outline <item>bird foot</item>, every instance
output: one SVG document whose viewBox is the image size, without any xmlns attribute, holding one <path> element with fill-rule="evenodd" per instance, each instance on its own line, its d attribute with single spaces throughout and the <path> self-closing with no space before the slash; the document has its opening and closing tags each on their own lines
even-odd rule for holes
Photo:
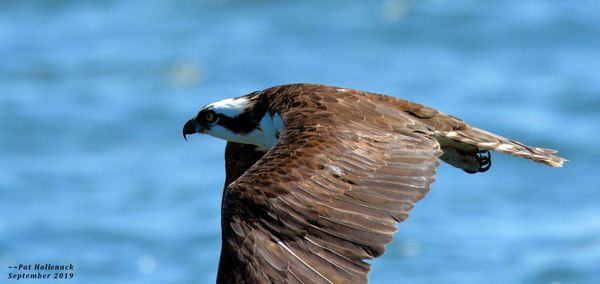
<svg viewBox="0 0 600 284">
<path fill-rule="evenodd" d="M 491 159 L 491 155 L 490 151 L 486 150 L 478 150 L 477 154 L 477 159 L 479 164 L 479 168 L 476 170 L 463 170 L 466 172 L 472 174 L 479 172 L 485 172 L 491 168 L 491 163 L 492 165 Z"/>
</svg>

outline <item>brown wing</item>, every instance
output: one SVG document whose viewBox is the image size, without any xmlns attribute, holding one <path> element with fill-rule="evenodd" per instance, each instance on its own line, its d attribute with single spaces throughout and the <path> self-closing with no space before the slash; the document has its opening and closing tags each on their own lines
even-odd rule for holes
<svg viewBox="0 0 600 284">
<path fill-rule="evenodd" d="M 217 283 L 365 283 L 371 266 L 364 261 L 381 255 L 396 229 L 396 223 L 406 219 L 415 202 L 423 198 L 434 179 L 435 169 L 439 163 L 437 158 L 441 153 L 438 143 L 410 115 L 386 108 L 386 102 L 378 101 L 378 97 L 339 89 L 336 96 L 315 89 L 308 95 L 283 96 L 273 99 L 273 107 L 280 110 L 285 124 L 285 131 L 276 145 L 225 190 L 222 211 L 223 246 Z M 284 109 L 276 104 L 286 100 L 285 105 L 293 105 L 292 109 Z"/>
</svg>

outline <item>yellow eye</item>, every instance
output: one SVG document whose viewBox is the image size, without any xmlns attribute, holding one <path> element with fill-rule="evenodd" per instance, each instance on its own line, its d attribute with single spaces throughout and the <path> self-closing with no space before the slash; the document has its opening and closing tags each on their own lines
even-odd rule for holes
<svg viewBox="0 0 600 284">
<path fill-rule="evenodd" d="M 209 111 L 207 112 L 206 112 L 204 117 L 207 122 L 211 123 L 215 121 L 216 119 L 216 115 L 213 111 Z"/>
</svg>

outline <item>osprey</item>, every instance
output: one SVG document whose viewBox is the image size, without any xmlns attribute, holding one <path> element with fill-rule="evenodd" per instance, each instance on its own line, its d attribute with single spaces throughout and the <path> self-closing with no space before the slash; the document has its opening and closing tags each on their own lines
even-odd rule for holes
<svg viewBox="0 0 600 284">
<path fill-rule="evenodd" d="M 228 141 L 225 152 L 226 178 L 221 208 L 222 247 L 217 278 L 217 283 L 366 283 L 370 265 L 364 261 L 381 255 L 397 229 L 396 224 L 407 219 L 409 211 L 428 192 L 440 159 L 469 173 L 484 172 L 491 167 L 490 150 L 521 157 L 559 168 L 565 160 L 555 155 L 558 151 L 529 146 L 468 125 L 460 119 L 419 104 L 383 95 L 336 87 L 311 84 L 292 84 L 274 87 L 239 97 L 215 102 L 204 107 L 183 126 L 183 134 L 204 133 Z"/>
</svg>

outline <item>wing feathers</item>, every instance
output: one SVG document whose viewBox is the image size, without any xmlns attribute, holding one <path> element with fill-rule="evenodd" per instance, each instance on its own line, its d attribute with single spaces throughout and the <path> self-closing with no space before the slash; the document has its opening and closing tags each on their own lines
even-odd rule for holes
<svg viewBox="0 0 600 284">
<path fill-rule="evenodd" d="M 234 223 L 227 238 L 240 239 L 225 242 L 236 257 L 228 261 L 239 267 L 239 275 L 228 279 L 259 279 L 259 281 L 276 283 L 290 281 L 305 283 L 319 281 L 323 283 L 365 283 L 370 266 L 363 261 L 381 255 L 397 229 L 395 223 L 406 219 L 415 202 L 421 199 L 430 188 L 441 151 L 435 140 L 408 128 L 415 123 L 409 116 L 396 113 L 385 121 L 377 113 L 377 103 L 364 96 L 355 104 L 332 103 L 327 94 L 295 98 L 303 101 L 297 107 L 317 107 L 319 114 L 300 111 L 280 111 L 287 129 L 274 148 L 227 188 L 223 219 L 224 224 Z M 372 109 L 370 114 L 361 110 Z M 358 95 L 350 91 L 349 96 Z M 228 278 L 222 275 L 223 282 Z"/>
<path fill-rule="evenodd" d="M 388 97 L 358 91 L 318 85 L 299 84 L 276 87 L 255 93 L 253 98 L 268 103 L 265 107 L 271 114 L 278 113 L 284 119 L 285 130 L 274 147 L 266 153 L 254 151 L 256 147 L 229 142 L 226 151 L 227 176 L 222 208 L 223 247 L 217 282 L 225 283 L 366 283 L 370 265 L 364 261 L 381 255 L 397 229 L 395 224 L 405 220 L 416 202 L 422 199 L 429 190 L 442 153 L 440 144 L 444 147 L 452 147 L 457 152 L 487 149 L 522 157 L 553 166 L 561 166 L 565 160 L 555 155 L 555 150 L 532 147 L 467 125 L 461 120 L 421 105 Z"/>
</svg>

